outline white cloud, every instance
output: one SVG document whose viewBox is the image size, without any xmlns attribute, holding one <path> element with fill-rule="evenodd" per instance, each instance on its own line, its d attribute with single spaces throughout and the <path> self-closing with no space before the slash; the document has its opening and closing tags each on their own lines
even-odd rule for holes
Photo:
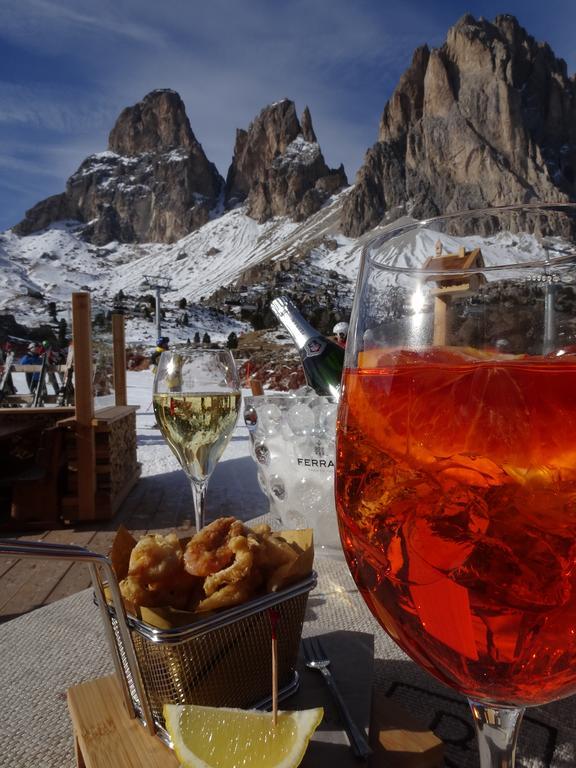
<svg viewBox="0 0 576 768">
<path fill-rule="evenodd" d="M 58 46 L 58 39 L 87 35 L 91 36 L 129 39 L 139 43 L 160 46 L 165 46 L 169 42 L 158 27 L 145 25 L 137 21 L 138 13 L 126 14 L 122 12 L 122 6 L 105 0 L 101 0 L 96 4 L 97 14 L 94 13 L 94 3 L 81 0 L 58 2 L 51 0 L 4 0 L 0 9 L 0 24 L 2 36 L 12 36 L 37 48 L 51 50 Z M 49 27 L 51 34 L 45 34 Z"/>
<path fill-rule="evenodd" d="M 58 178 L 60 174 L 52 167 L 44 166 L 33 160 L 24 159 L 7 154 L 0 153 L 0 168 L 8 169 L 22 173 L 46 176 Z"/>
<path fill-rule="evenodd" d="M 39 83 L 19 83 L 0 81 L 0 123 L 26 124 L 52 131 L 64 133 L 73 132 L 79 134 L 110 123 L 111 105 L 101 94 L 86 91 L 82 89 L 55 85 L 49 86 Z"/>
</svg>

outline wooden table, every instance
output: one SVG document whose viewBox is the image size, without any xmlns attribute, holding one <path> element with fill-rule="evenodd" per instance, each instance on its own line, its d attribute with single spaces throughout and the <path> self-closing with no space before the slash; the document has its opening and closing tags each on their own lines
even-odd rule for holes
<svg viewBox="0 0 576 768">
<path fill-rule="evenodd" d="M 21 768 L 26 765 L 50 768 L 71 768 L 75 765 L 73 732 L 66 705 L 66 691 L 73 685 L 112 673 L 113 667 L 98 613 L 93 603 L 91 589 L 79 593 L 1 625 L 0 632 L 2 709 L 3 727 L 0 731 L 0 753 L 2 768 Z M 399 705 L 421 721 L 424 729 L 432 728 L 446 743 L 446 768 L 477 768 L 474 733 L 467 705 L 463 698 L 437 683 L 412 663 L 380 629 L 360 598 L 343 562 L 318 558 L 316 564 L 319 577 L 318 586 L 309 599 L 303 634 L 337 633 L 342 650 L 334 657 L 334 671 L 349 702 L 366 696 L 365 683 L 360 684 L 355 664 L 350 662 L 355 637 L 374 637 L 374 681 L 378 691 L 395 707 Z M 576 701 L 571 699 L 531 711 L 525 718 L 518 751 L 530 768 L 565 768 L 574 764 L 573 755 L 576 738 Z M 345 765 L 350 753 L 344 743 L 327 745 L 328 760 L 315 764 Z M 303 678 L 302 691 L 308 691 L 317 678 Z M 386 766 L 399 766 L 403 763 L 388 760 Z M 307 670 L 304 675 L 315 675 Z"/>
</svg>

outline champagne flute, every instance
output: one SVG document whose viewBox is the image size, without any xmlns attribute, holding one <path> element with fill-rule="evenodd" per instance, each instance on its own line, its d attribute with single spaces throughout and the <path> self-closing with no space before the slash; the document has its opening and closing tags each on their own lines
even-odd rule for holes
<svg viewBox="0 0 576 768">
<path fill-rule="evenodd" d="M 231 436 L 239 413 L 241 396 L 239 379 L 234 360 L 230 350 L 187 350 L 183 351 L 165 351 L 160 356 L 153 387 L 153 405 L 157 421 L 166 440 L 191 482 L 197 532 L 203 527 L 205 515 L 205 498 L 209 479 Z"/>
<path fill-rule="evenodd" d="M 477 734 L 482 768 L 513 768 L 517 734 L 525 707 L 542 704 L 576 693 L 576 449 L 576 204 L 512 206 L 451 215 L 398 228 L 369 243 L 364 250 L 351 319 L 337 429 L 336 497 L 342 543 L 351 572 L 372 613 L 397 644 L 429 673 L 469 698 Z"/>
</svg>

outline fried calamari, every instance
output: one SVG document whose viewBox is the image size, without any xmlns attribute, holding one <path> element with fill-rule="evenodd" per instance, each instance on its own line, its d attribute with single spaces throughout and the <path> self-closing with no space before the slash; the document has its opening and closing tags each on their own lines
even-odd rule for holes
<svg viewBox="0 0 576 768">
<path fill-rule="evenodd" d="M 183 550 L 177 535 L 173 533 L 166 536 L 150 534 L 139 540 L 131 552 L 127 576 L 119 584 L 121 593 L 125 600 L 135 605 L 149 607 L 157 607 L 168 605 L 179 608 L 194 608 L 200 598 L 201 581 L 187 573 L 183 566 Z"/>
<path fill-rule="evenodd" d="M 233 517 L 224 517 L 216 520 L 201 530 L 189 541 L 184 554 L 184 568 L 192 575 L 206 577 L 228 567 L 235 557 L 229 546 L 230 539 L 236 536 L 243 535 L 245 529 L 242 523 L 238 521 Z"/>
<path fill-rule="evenodd" d="M 145 536 L 136 543 L 130 555 L 128 573 L 120 583 L 120 590 L 125 600 L 132 605 L 146 607 L 170 607 L 201 612 L 213 611 L 243 603 L 262 592 L 275 590 L 282 582 L 283 576 L 303 551 L 295 544 L 290 544 L 266 525 L 260 525 L 250 528 L 233 517 L 224 517 L 216 520 L 193 536 L 184 547 L 175 534 Z"/>
</svg>

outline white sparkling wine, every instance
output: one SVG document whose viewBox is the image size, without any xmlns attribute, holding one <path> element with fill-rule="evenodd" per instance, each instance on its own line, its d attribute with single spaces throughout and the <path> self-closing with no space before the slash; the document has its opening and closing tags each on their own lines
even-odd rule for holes
<svg viewBox="0 0 576 768">
<path fill-rule="evenodd" d="M 198 480 L 206 479 L 211 475 L 229 440 L 236 422 L 240 405 L 240 393 L 232 391 L 221 394 L 207 393 L 166 393 L 153 395 L 153 404 L 156 417 L 164 436 L 190 478 Z"/>
</svg>

